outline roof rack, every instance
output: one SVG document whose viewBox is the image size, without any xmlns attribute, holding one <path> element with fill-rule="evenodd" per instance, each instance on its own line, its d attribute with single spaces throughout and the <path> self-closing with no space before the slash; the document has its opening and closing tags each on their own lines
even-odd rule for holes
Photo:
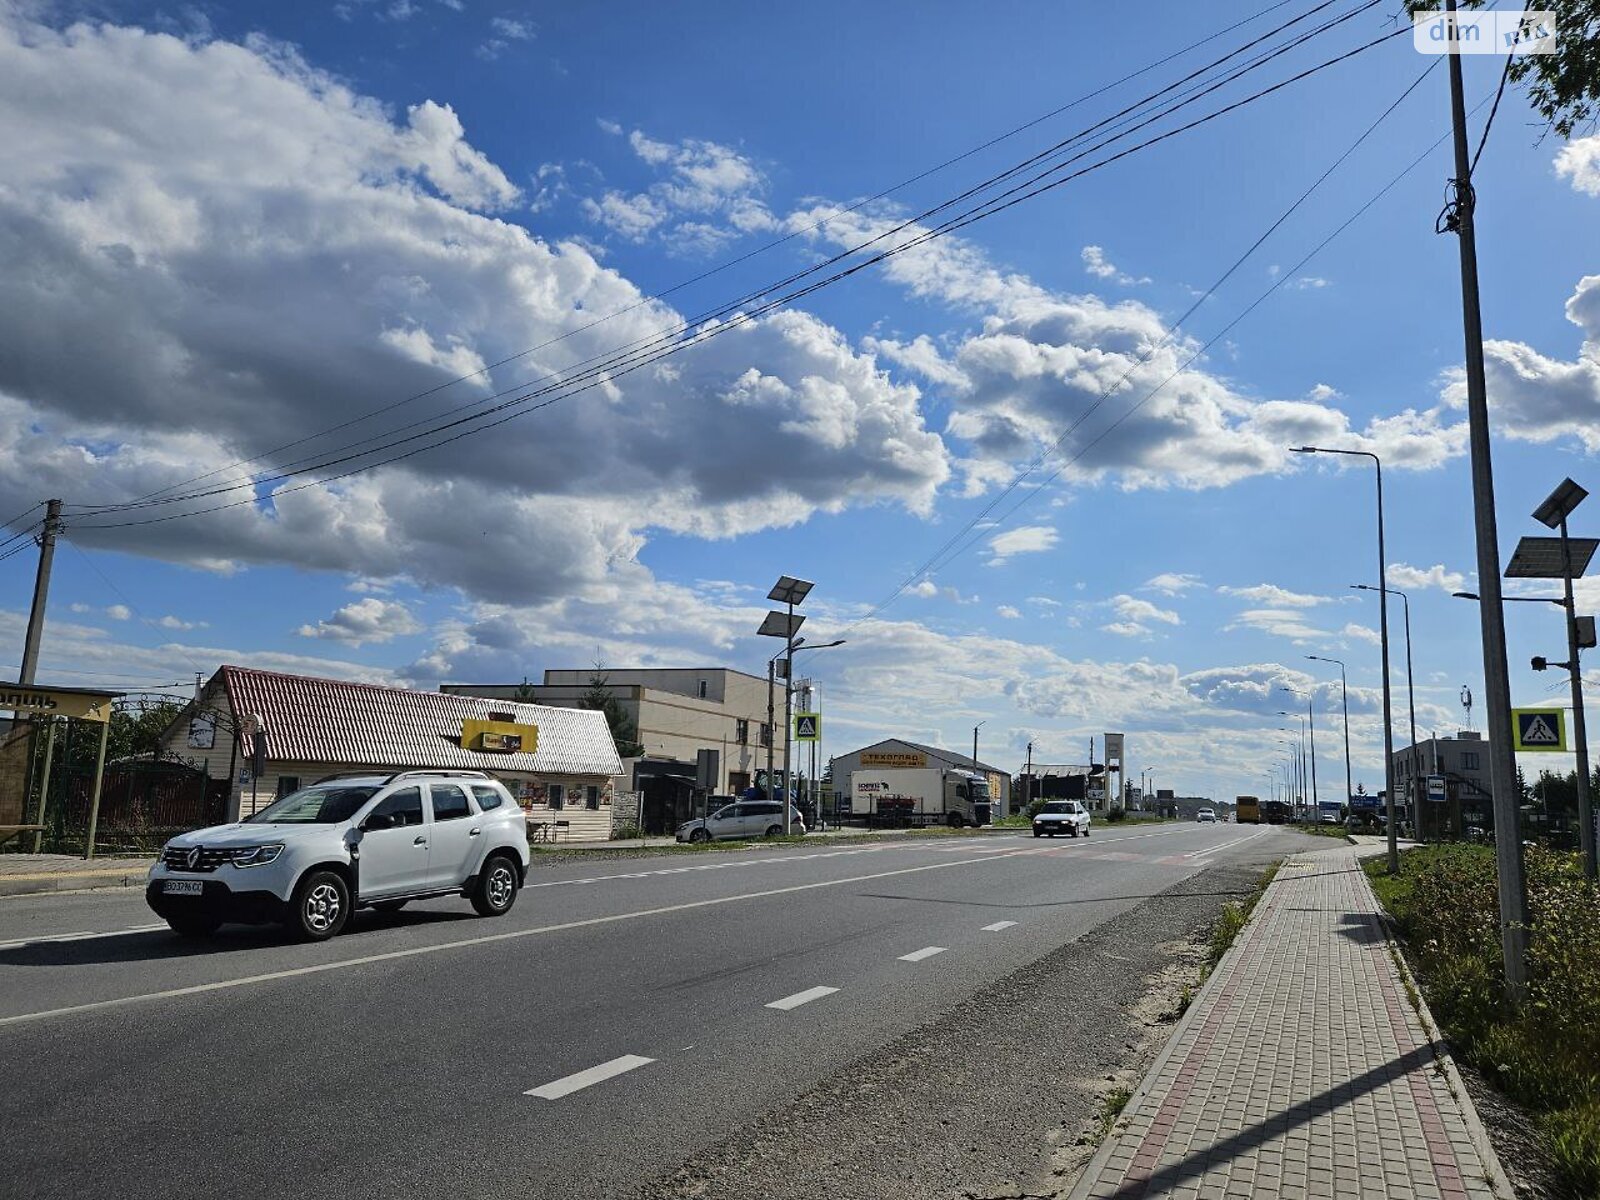
<svg viewBox="0 0 1600 1200">
<path fill-rule="evenodd" d="M 316 780 L 316 785 L 342 779 L 382 777 L 382 787 L 404 777 L 419 776 L 493 778 L 486 772 L 474 769 L 409 769 L 386 774 L 382 769 L 361 771 L 347 771 L 326 775 Z"/>
</svg>

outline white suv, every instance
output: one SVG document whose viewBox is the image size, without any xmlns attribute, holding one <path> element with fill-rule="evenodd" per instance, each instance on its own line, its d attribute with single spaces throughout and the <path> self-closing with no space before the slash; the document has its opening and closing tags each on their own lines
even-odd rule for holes
<svg viewBox="0 0 1600 1200">
<path fill-rule="evenodd" d="M 512 907 L 530 861 L 524 814 L 503 785 L 478 771 L 411 771 L 331 777 L 284 797 L 244 821 L 186 833 L 168 842 L 149 874 L 146 902 L 182 936 L 206 936 L 227 920 L 258 924 L 280 921 L 305 940 L 323 940 L 339 933 L 357 906 L 393 912 L 411 900 L 448 895 L 467 895 L 481 916 L 501 916 Z"/>
<path fill-rule="evenodd" d="M 1063 833 L 1073 837 L 1080 836 L 1089 837 L 1091 817 L 1089 812 L 1081 802 L 1074 800 L 1050 800 L 1032 818 L 1033 836 L 1038 837 Z"/>
</svg>

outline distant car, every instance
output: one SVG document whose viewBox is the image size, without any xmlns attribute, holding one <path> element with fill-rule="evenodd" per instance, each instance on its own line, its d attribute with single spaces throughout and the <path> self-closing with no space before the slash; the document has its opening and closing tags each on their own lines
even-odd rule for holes
<svg viewBox="0 0 1600 1200">
<path fill-rule="evenodd" d="M 1197 812 L 1196 819 L 1198 823 L 1217 823 L 1217 818 L 1215 811 L 1210 808 L 1202 808 Z"/>
<path fill-rule="evenodd" d="M 1091 817 L 1089 812 L 1081 802 L 1073 800 L 1053 800 L 1045 803 L 1032 820 L 1033 837 L 1054 836 L 1063 833 L 1073 837 L 1081 836 L 1088 837 L 1090 833 Z"/>
<path fill-rule="evenodd" d="M 678 842 L 704 842 L 712 840 L 736 840 L 780 836 L 783 832 L 783 805 L 777 801 L 739 801 L 712 812 L 708 818 L 699 818 L 686 822 L 677 829 L 675 837 Z M 802 835 L 808 831 L 799 809 L 791 805 L 790 810 L 792 833 Z"/>
<path fill-rule="evenodd" d="M 340 933 L 357 907 L 393 912 L 412 900 L 453 895 L 467 896 L 480 916 L 500 916 L 512 907 L 529 863 L 525 815 L 503 785 L 478 771 L 415 771 L 330 778 L 285 796 L 244 821 L 186 833 L 168 841 L 148 876 L 146 903 L 182 936 L 209 935 L 225 922 L 282 923 L 304 940 L 320 941 Z"/>
</svg>

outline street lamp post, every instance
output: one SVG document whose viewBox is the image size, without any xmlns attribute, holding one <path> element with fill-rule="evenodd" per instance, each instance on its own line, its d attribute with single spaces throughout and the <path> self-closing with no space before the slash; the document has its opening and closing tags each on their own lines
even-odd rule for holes
<svg viewBox="0 0 1600 1200">
<path fill-rule="evenodd" d="M 1381 458 L 1373 452 L 1304 446 L 1293 448 L 1296 453 L 1321 453 L 1370 458 L 1375 465 L 1377 497 L 1377 531 L 1379 570 L 1377 585 L 1380 595 L 1380 628 L 1385 758 L 1384 768 L 1387 811 L 1387 872 L 1392 875 L 1399 871 L 1395 794 L 1393 784 L 1393 756 L 1392 701 L 1389 664 L 1389 646 L 1387 612 L 1387 565 L 1385 539 Z"/>
<path fill-rule="evenodd" d="M 795 635 L 806 618 L 795 616 L 794 607 L 803 602 L 814 585 L 808 581 L 783 575 L 769 593 L 768 599 L 786 606 L 786 612 L 769 611 L 757 633 L 765 636 L 780 636 L 784 638 L 785 677 L 784 798 L 782 806 L 784 836 L 792 834 L 791 736 L 792 660 L 797 643 Z M 774 791 L 772 775 L 772 750 L 769 744 L 768 765 L 768 786 Z M 772 714 L 770 681 L 772 673 L 769 669 L 769 728 Z"/>
<path fill-rule="evenodd" d="M 1412 658 L 1412 638 L 1409 617 L 1409 597 L 1404 591 L 1386 586 L 1387 593 L 1398 596 L 1403 600 L 1410 733 L 1412 750 L 1410 774 L 1408 778 L 1408 790 L 1414 820 L 1420 833 L 1421 801 L 1418 785 L 1420 777 L 1420 752 L 1418 748 Z M 1350 586 L 1358 590 L 1375 591 L 1380 590 L 1370 585 L 1355 584 Z"/>
<path fill-rule="evenodd" d="M 1596 831 L 1593 813 L 1589 773 L 1589 763 L 1580 664 L 1580 649 L 1574 596 L 1572 547 L 1568 534 L 1568 516 L 1589 493 L 1567 477 L 1533 513 L 1534 518 L 1548 527 L 1559 530 L 1568 640 L 1577 776 L 1577 788 L 1580 828 L 1580 842 L 1586 876 L 1593 880 L 1597 877 Z"/>
<path fill-rule="evenodd" d="M 1348 698 L 1346 668 L 1345 663 L 1341 660 L 1312 655 L 1306 655 L 1308 660 L 1331 663 L 1339 666 L 1341 674 L 1341 688 L 1346 774 L 1347 782 L 1345 803 L 1341 808 L 1348 806 L 1353 792 L 1348 717 Z"/>
<path fill-rule="evenodd" d="M 1314 691 L 1301 692 L 1284 684 L 1281 689 L 1298 698 L 1304 698 L 1307 702 L 1306 720 L 1309 731 L 1309 756 L 1312 811 L 1320 817 L 1319 806 L 1320 800 L 1317 779 L 1315 739 L 1314 704 Z"/>
</svg>

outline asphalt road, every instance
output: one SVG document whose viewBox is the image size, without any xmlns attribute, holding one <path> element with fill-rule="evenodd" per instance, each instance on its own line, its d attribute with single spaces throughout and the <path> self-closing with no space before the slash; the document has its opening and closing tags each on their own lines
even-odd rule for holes
<svg viewBox="0 0 1600 1200">
<path fill-rule="evenodd" d="M 1101 827 L 1090 840 L 999 835 L 570 864 L 537 869 L 508 918 L 480 920 L 463 901 L 432 902 L 386 917 L 363 913 L 350 933 L 324 945 L 291 944 L 277 930 L 231 927 L 209 943 L 187 942 L 156 928 L 138 893 L 86 893 L 0 900 L 0 1110 L 14 1195 L 121 1195 L 614 1197 L 728 1139 L 898 1037 L 948 1016 L 953 1037 L 971 1032 L 970 998 L 1210 866 L 1277 857 L 1300 836 L 1262 826 Z"/>
</svg>

